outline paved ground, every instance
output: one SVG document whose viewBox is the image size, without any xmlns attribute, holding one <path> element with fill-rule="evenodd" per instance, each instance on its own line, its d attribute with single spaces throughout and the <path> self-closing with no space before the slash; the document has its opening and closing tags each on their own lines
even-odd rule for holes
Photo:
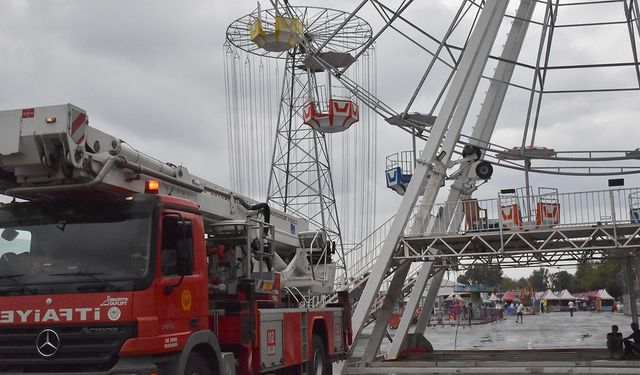
<svg viewBox="0 0 640 375">
<path fill-rule="evenodd" d="M 450 359 L 468 361 L 475 357 L 500 358 L 500 350 L 517 350 L 529 349 L 533 351 L 520 353 L 522 363 L 535 362 L 537 357 L 550 357 L 545 360 L 564 361 L 569 360 L 584 361 L 584 355 L 593 360 L 606 359 L 606 336 L 613 324 L 617 324 L 624 336 L 630 335 L 631 318 L 620 313 L 612 313 L 576 312 L 572 318 L 568 313 L 556 312 L 542 315 L 524 316 L 524 323 L 515 323 L 515 316 L 508 316 L 503 320 L 493 324 L 466 326 L 444 326 L 428 327 L 424 334 L 434 346 L 438 360 Z M 363 354 L 366 343 L 362 342 L 355 348 L 354 357 L 358 357 Z M 382 354 L 388 350 L 390 343 L 386 338 L 382 345 Z M 633 373 L 640 373 L 636 365 L 632 363 L 633 369 L 627 369 Z M 620 362 L 604 364 L 604 366 L 622 366 Z M 371 331 L 372 327 L 367 327 L 364 332 L 366 337 Z M 390 330 L 389 334 L 394 335 L 395 330 Z M 484 356 L 481 352 L 475 355 L 476 351 L 484 351 Z M 341 366 L 336 366 L 334 373 L 338 370 Z"/>
<path fill-rule="evenodd" d="M 572 318 L 568 312 L 555 312 L 541 315 L 525 315 L 523 324 L 515 323 L 515 316 L 506 316 L 504 320 L 491 324 L 464 326 L 443 326 L 428 327 L 424 335 L 430 340 L 436 350 L 465 350 L 525 349 L 580 348 L 606 348 L 606 335 L 610 330 L 612 324 L 617 324 L 625 337 L 631 333 L 630 326 L 631 318 L 621 313 L 612 313 L 576 312 Z M 390 343 L 385 339 L 383 343 L 382 352 L 386 351 Z M 358 357 L 364 351 L 359 345 L 354 354 Z M 372 330 L 369 326 L 364 333 L 366 334 Z M 394 334 L 395 330 L 390 330 L 390 335 Z"/>
</svg>

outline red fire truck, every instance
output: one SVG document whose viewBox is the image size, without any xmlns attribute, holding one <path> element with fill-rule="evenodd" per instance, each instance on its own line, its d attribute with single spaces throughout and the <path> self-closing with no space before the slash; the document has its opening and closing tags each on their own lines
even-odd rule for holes
<svg viewBox="0 0 640 375">
<path fill-rule="evenodd" d="M 71 104 L 0 111 L 0 193 L 8 197 L 0 206 L 0 373 L 35 374 L 169 374 L 173 375 L 218 374 L 301 373 L 330 374 L 333 361 L 343 359 L 351 341 L 350 314 L 348 303 L 310 308 L 286 286 L 291 263 L 308 264 L 308 250 L 327 253 L 330 246 L 303 238 L 309 223 L 244 197 L 190 174 L 186 167 L 163 163 L 134 149 L 125 142 L 89 126 L 86 112 Z"/>
</svg>

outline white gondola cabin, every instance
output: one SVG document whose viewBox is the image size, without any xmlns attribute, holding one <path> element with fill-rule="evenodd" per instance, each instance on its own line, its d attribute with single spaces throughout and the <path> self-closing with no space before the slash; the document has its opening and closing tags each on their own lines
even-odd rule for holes
<svg viewBox="0 0 640 375">
<path fill-rule="evenodd" d="M 303 111 L 303 120 L 304 124 L 308 125 L 317 131 L 323 133 L 334 133 L 347 130 L 350 126 L 359 121 L 359 108 L 353 101 L 346 99 L 330 99 L 328 103 L 328 112 L 316 110 L 317 104 L 315 101 L 311 101 L 304 106 Z"/>
<path fill-rule="evenodd" d="M 359 121 L 359 108 L 357 104 L 349 98 L 342 96 L 333 96 L 334 89 L 338 89 L 346 91 L 346 89 L 337 87 L 332 88 L 332 76 L 330 72 L 326 70 L 326 86 L 322 85 L 318 85 L 318 74 L 319 70 L 308 65 L 305 66 L 308 73 L 309 81 L 309 101 L 302 107 L 303 123 L 322 133 L 335 133 L 347 130 L 350 126 Z M 325 61 L 328 65 L 332 65 L 335 61 Z"/>
</svg>

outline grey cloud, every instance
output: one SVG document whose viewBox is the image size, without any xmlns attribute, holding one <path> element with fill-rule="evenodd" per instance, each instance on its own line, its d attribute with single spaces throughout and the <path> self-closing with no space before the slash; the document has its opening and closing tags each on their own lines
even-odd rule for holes
<svg viewBox="0 0 640 375">
<path fill-rule="evenodd" d="M 226 28 L 232 21 L 252 11 L 257 6 L 254 0 L 233 1 L 130 1 L 118 0 L 66 1 L 4 0 L 0 19 L 0 74 L 3 88 L 0 92 L 0 108 L 5 109 L 70 102 L 77 104 L 88 111 L 93 125 L 128 141 L 134 146 L 163 160 L 186 165 L 193 172 L 220 184 L 229 186 L 222 45 Z M 637 148 L 638 92 L 624 95 L 588 95 L 579 99 L 568 96 L 548 96 L 544 98 L 539 138 L 543 145 L 565 149 L 606 148 Z M 398 111 L 403 110 L 427 64 L 430 56 L 389 29 L 377 42 L 379 98 Z M 572 32 L 558 32 L 554 39 L 553 64 L 577 63 L 587 57 L 591 62 L 606 59 L 612 61 L 628 58 L 629 39 L 619 30 L 609 32 L 601 31 L 593 37 L 582 37 Z M 386 155 L 411 148 L 410 136 L 378 119 L 378 173 L 374 182 L 378 187 L 378 223 L 396 213 L 400 197 L 384 186 L 384 160 Z M 529 96 L 525 91 L 511 87 L 498 124 L 495 140 L 508 148 L 520 144 Z M 438 37 L 442 37 L 459 2 L 442 1 L 415 1 L 404 15 Z M 600 72 L 588 71 L 578 76 L 549 74 L 549 87 L 571 87 L 576 84 L 601 85 L 609 82 L 637 84 L 634 78 L 611 71 Z M 564 191 L 605 187 L 606 179 L 559 178 L 535 175 L 532 180 L 538 185 L 559 185 Z M 479 196 L 494 197 L 498 188 L 524 185 L 522 174 L 498 168 L 492 181 L 477 192 Z M 427 113 L 448 70 L 439 64 L 436 76 L 426 84 L 412 109 Z M 529 64 L 535 64 L 540 27 L 532 24 L 521 59 Z M 327 7 L 351 11 L 359 2 L 317 1 L 298 1 L 293 4 Z M 383 23 L 376 11 L 368 5 L 361 14 L 377 31 Z M 465 129 L 468 134 L 479 109 L 487 83 L 483 82 Z M 517 67 L 515 81 L 526 86 L 531 85 L 532 71 Z M 510 24 L 508 19 L 503 26 L 493 53 L 499 53 Z M 570 18 L 564 10 L 558 19 L 568 21 L 587 20 L 583 14 Z M 602 18 L 618 11 L 614 8 L 602 8 Z M 423 42 L 427 39 L 403 26 L 404 30 Z M 397 1 L 384 2 L 394 9 L 401 3 Z M 543 7 L 539 6 L 535 18 L 541 20 Z M 457 43 L 465 33 L 461 31 L 454 39 Z M 491 75 L 493 62 L 484 74 Z M 638 179 L 627 177 L 628 185 Z M 510 9 L 514 9 L 518 2 L 512 2 Z"/>
</svg>

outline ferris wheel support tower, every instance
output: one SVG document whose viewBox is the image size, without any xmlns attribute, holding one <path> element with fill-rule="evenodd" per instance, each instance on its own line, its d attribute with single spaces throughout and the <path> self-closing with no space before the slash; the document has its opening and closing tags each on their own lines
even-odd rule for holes
<svg viewBox="0 0 640 375">
<path fill-rule="evenodd" d="M 372 271 L 352 318 L 353 327 L 356 334 L 354 345 L 359 341 L 365 320 L 375 302 L 377 293 L 392 266 L 392 258 L 419 197 L 422 185 L 428 184 L 422 202 L 423 207 L 433 205 L 444 177 L 441 166 L 447 166 L 453 153 L 489 55 L 508 5 L 509 0 L 500 0 L 487 3 L 471 36 L 451 85 L 424 149 L 408 187 L 380 253 L 378 260 Z M 397 267 L 382 307 L 378 312 L 375 325 L 362 359 L 363 363 L 372 362 L 377 355 L 394 305 L 397 300 L 411 263 L 405 262 Z"/>
<path fill-rule="evenodd" d="M 442 246 L 436 242 L 457 231 L 461 224 L 464 210 L 458 204 L 461 199 L 470 201 L 471 194 L 477 189 L 478 171 L 473 175 L 470 167 L 491 148 L 490 140 L 530 23 L 536 3 L 531 0 L 520 0 L 518 10 L 492 79 L 471 137 L 462 134 L 462 130 L 501 23 L 506 14 L 508 0 L 498 0 L 485 4 L 465 47 L 440 111 L 430 133 L 399 208 L 353 316 L 354 346 L 358 345 L 365 324 L 369 321 L 371 311 L 376 305 L 377 293 L 386 277 L 391 279 L 381 307 L 375 313 L 375 324 L 362 357 L 353 367 L 370 365 L 378 355 L 394 307 L 404 296 L 409 284 L 414 285 L 386 359 L 398 359 L 404 347 L 409 346 L 430 350 L 418 338 L 425 330 L 436 294 L 441 284 L 445 269 L 450 265 L 447 255 L 440 256 L 443 251 L 450 255 L 471 246 L 471 241 L 458 244 L 444 240 Z M 637 249 L 627 248 L 631 240 L 613 228 L 611 236 L 614 243 L 612 253 L 627 259 L 627 285 L 633 284 L 631 262 L 638 262 Z M 547 30 L 547 24 L 555 22 L 556 10 L 548 3 L 544 15 L 545 19 L 535 68 L 536 72 L 548 69 L 542 53 L 553 32 Z M 448 176 L 453 182 L 446 204 L 434 206 L 436 197 L 447 170 L 458 165 L 460 169 Z M 410 322 L 428 283 L 427 297 L 417 323 L 413 339 L 407 346 Z M 608 198 L 612 220 L 616 221 L 616 213 L 628 211 L 625 205 L 616 208 L 615 191 L 609 190 Z M 495 256 L 506 257 L 504 243 L 500 242 L 494 254 L 482 254 L 486 249 L 477 251 L 476 257 L 486 257 L 489 264 Z M 412 261 L 424 262 L 415 278 L 407 278 Z M 465 139 L 461 160 L 452 160 L 456 144 Z M 534 113 L 531 98 L 526 123 L 532 118 L 538 119 L 540 99 Z M 525 177 L 529 167 L 524 148 L 517 149 L 524 164 Z M 634 321 L 638 321 L 636 305 L 631 303 L 631 314 Z M 548 261 L 542 250 L 531 256 Z M 413 226 L 404 232 L 415 210 L 416 214 Z M 629 287 L 629 300 L 636 301 L 634 289 Z M 625 191 L 619 201 L 630 199 L 635 193 L 629 194 Z M 633 57 L 637 56 L 631 30 Z M 501 223 L 498 241 L 504 241 Z M 627 152 L 625 158 L 637 158 L 632 152 Z M 474 228 L 462 235 L 474 236 Z M 595 90 L 577 89 L 572 92 L 589 92 Z M 594 91 L 615 91 L 616 89 L 605 88 Z M 415 208 L 418 200 L 424 193 L 420 206 Z M 535 95 L 535 82 L 530 96 Z M 476 150 L 465 152 L 467 146 Z M 637 225 L 638 221 L 632 220 L 630 225 Z M 590 230 L 588 223 L 580 223 Z M 533 125 L 532 150 L 535 130 Z M 627 19 L 630 13 L 625 7 Z M 435 234 L 429 235 L 433 227 Z"/>
<path fill-rule="evenodd" d="M 311 7 L 295 7 L 280 1 L 272 1 L 273 9 L 261 9 L 259 2 L 257 10 L 234 21 L 227 30 L 227 41 L 233 55 L 233 48 L 242 51 L 247 67 L 257 58 L 262 66 L 263 59 L 269 58 L 283 62 L 283 73 L 276 69 L 277 79 L 281 82 L 278 102 L 277 119 L 266 113 L 264 102 L 270 102 L 269 85 L 239 87 L 240 111 L 249 112 L 245 116 L 255 125 L 255 118 L 269 118 L 259 126 L 246 126 L 242 121 L 237 121 L 233 134 L 247 134 L 260 143 L 273 138 L 262 133 L 266 127 L 273 129 L 275 136 L 269 155 L 260 154 L 260 162 L 271 159 L 270 171 L 266 185 L 266 201 L 281 210 L 307 219 L 315 233 L 310 233 L 316 248 L 322 248 L 321 253 L 306 254 L 306 258 L 314 264 L 323 263 L 322 277 L 313 266 L 314 279 L 322 282 L 323 287 L 335 284 L 344 286 L 348 278 L 343 241 L 354 242 L 357 234 L 372 225 L 373 221 L 357 226 L 348 221 L 346 226 L 341 228 L 340 221 L 348 216 L 351 200 L 360 190 L 372 190 L 365 187 L 365 177 L 374 169 L 367 167 L 354 185 L 350 185 L 353 169 L 359 150 L 367 151 L 370 143 L 358 148 L 358 142 L 371 134 L 368 111 L 361 113 L 358 105 L 344 87 L 337 86 L 328 71 L 327 64 L 333 69 L 351 69 L 348 73 L 355 80 L 370 83 L 367 48 L 372 33 L 370 25 L 362 19 L 334 9 Z M 240 73 L 239 81 L 245 82 L 255 76 L 249 68 L 237 67 L 237 52 L 231 66 Z M 253 178 L 243 153 L 237 152 L 240 168 L 246 179 Z M 359 213 L 368 210 L 370 198 L 358 199 Z M 338 176 L 337 187 L 341 205 L 339 213 L 333 176 Z M 350 136 L 345 133 L 354 123 L 357 129 Z M 335 155 L 341 148 L 343 153 L 336 163 Z M 331 163 L 338 164 L 337 172 L 331 170 Z M 247 149 L 246 144 L 239 143 L 238 150 Z M 325 289 L 321 288 L 312 293 L 325 294 Z M 263 71 L 258 76 L 265 80 Z M 361 62 L 355 60 L 364 54 Z"/>
<path fill-rule="evenodd" d="M 516 61 L 520 53 L 536 4 L 535 0 L 521 0 L 516 15 L 520 17 L 514 20 L 501 56 L 502 60 L 498 64 L 486 95 L 486 100 L 479 115 L 472 134 L 472 144 L 484 148 L 490 141 L 509 85 L 505 83 L 511 80 L 515 66 L 507 61 Z M 409 327 L 413 317 L 412 311 L 416 311 L 421 297 L 429 280 L 427 296 L 425 300 L 414 332 L 420 333 L 425 331 L 434 303 L 444 275 L 444 269 L 434 271 L 434 262 L 424 262 L 421 266 L 413 289 L 394 339 L 386 359 L 397 359 L 409 332 Z M 472 193 L 475 189 L 475 180 L 471 178 L 468 168 L 453 184 L 446 201 L 445 207 L 452 212 L 453 203 L 470 198 Z M 463 219 L 462 211 L 445 213 L 442 217 L 454 217 L 449 225 L 451 229 L 460 225 Z M 423 216 L 429 218 L 428 213 Z M 429 279 L 430 274 L 434 275 Z"/>
<path fill-rule="evenodd" d="M 300 109 L 304 106 L 312 82 L 306 78 L 307 72 L 295 66 L 302 63 L 302 55 L 297 47 L 287 54 L 272 161 L 271 172 L 269 180 L 267 201 L 281 208 L 286 212 L 295 213 L 306 218 L 318 228 L 323 228 L 329 241 L 335 243 L 340 261 L 339 267 L 346 270 L 343 252 L 342 236 L 339 222 L 326 138 L 301 121 Z"/>
</svg>

